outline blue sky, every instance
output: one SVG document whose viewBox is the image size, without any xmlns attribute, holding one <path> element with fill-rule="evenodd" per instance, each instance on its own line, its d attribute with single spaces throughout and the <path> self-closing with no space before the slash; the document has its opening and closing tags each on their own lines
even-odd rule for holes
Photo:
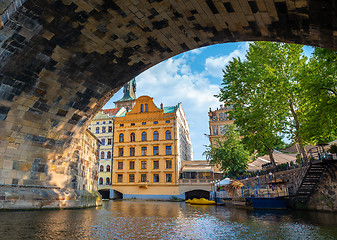
<svg viewBox="0 0 337 240">
<path fill-rule="evenodd" d="M 202 154 L 209 143 L 208 137 L 203 134 L 209 134 L 208 119 L 208 113 L 210 106 L 213 110 L 219 106 L 220 102 L 213 96 L 219 93 L 219 89 L 222 79 L 222 70 L 233 57 L 239 57 L 243 59 L 249 45 L 248 41 L 247 42 L 233 43 L 219 44 L 193 50 L 176 56 L 160 63 L 136 77 L 137 87 L 136 96 L 148 95 L 154 98 L 154 102 L 158 107 L 162 102 L 164 106 L 172 106 L 181 102 L 189 124 L 194 155 L 194 160 L 201 160 L 205 159 Z M 116 93 L 103 108 L 114 108 L 113 102 L 121 98 L 123 94 L 122 89 Z M 313 49 L 310 47 L 304 47 L 305 54 L 309 56 Z"/>
</svg>

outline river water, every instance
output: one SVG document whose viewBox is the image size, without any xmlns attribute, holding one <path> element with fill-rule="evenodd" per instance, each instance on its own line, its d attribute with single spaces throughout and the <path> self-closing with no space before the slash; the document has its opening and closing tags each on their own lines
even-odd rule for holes
<svg viewBox="0 0 337 240">
<path fill-rule="evenodd" d="M 0 212 L 0 239 L 131 239 L 307 239 L 337 239 L 337 214 L 316 212 L 276 211 L 257 211 L 221 206 L 199 206 L 189 205 L 182 202 L 119 201 L 104 201 L 101 207 L 77 210 L 16 211 L 10 211 Z"/>
</svg>

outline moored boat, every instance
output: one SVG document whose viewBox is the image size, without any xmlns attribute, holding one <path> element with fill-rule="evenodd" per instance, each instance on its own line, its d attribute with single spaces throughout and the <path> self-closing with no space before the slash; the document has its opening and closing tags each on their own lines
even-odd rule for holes
<svg viewBox="0 0 337 240">
<path fill-rule="evenodd" d="M 253 208 L 256 209 L 285 209 L 287 208 L 286 203 L 286 199 L 283 197 L 246 197 L 246 201 L 247 199 L 248 203 L 251 203 Z"/>
<path fill-rule="evenodd" d="M 204 198 L 196 199 L 198 198 L 194 198 L 187 203 L 189 203 L 193 205 L 211 205 L 215 204 L 215 201 L 209 200 Z"/>
</svg>

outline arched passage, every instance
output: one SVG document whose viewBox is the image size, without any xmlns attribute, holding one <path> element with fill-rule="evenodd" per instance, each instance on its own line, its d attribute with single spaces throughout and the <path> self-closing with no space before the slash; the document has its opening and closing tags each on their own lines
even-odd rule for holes
<svg viewBox="0 0 337 240">
<path fill-rule="evenodd" d="M 185 200 L 189 199 L 198 198 L 202 198 L 209 199 L 210 195 L 210 192 L 209 191 L 201 190 L 193 190 L 191 191 L 185 192 Z"/>
<path fill-rule="evenodd" d="M 180 53 L 193 49 L 213 44 L 240 41 L 259 40 L 292 42 L 337 49 L 337 17 L 333 0 L 323 1 L 308 0 L 298 1 L 234 1 L 195 0 L 187 1 L 161 1 L 140 0 L 137 5 L 132 1 L 94 1 L 28 0 L 19 2 L 12 0 L 3 4 L 0 9 L 0 36 L 0 108 L 1 148 L 0 157 L 2 164 L 0 181 L 6 184 L 33 185 L 55 185 L 62 188 L 77 189 L 85 179 L 71 162 L 71 156 L 76 143 L 91 119 L 120 87 L 135 76 L 158 63 Z M 15 171 L 16 176 L 27 176 L 21 179 L 14 176 L 10 171 Z"/>
</svg>

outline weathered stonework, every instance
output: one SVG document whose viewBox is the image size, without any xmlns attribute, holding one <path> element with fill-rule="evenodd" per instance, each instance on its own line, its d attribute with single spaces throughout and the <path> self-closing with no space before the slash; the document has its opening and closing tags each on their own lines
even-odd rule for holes
<svg viewBox="0 0 337 240">
<path fill-rule="evenodd" d="M 80 189 L 80 183 L 72 184 L 73 175 L 72 166 L 73 146 L 90 121 L 106 102 L 120 87 L 143 71 L 166 59 L 183 52 L 212 44 L 238 41 L 265 40 L 292 42 L 337 49 L 337 21 L 335 1 L 331 0 L 326 1 L 304 0 L 297 1 L 281 0 L 226 0 L 222 1 L 204 0 L 171 1 L 165 0 L 126 0 L 122 1 L 98 0 L 0 0 L 0 159 L 0 184 L 57 186 L 63 189 Z"/>
<path fill-rule="evenodd" d="M 21 209 L 58 209 L 75 208 L 92 207 L 97 206 L 102 204 L 101 196 L 96 192 L 91 192 L 80 190 L 64 190 L 56 188 L 42 188 L 26 186 L 27 187 L 20 187 L 8 186 L 0 185 L 0 210 Z"/>
<path fill-rule="evenodd" d="M 310 209 L 318 210 L 331 211 L 336 211 L 337 213 L 337 177 L 336 179 L 337 173 L 337 165 L 334 165 L 336 166 L 330 168 L 329 171 L 323 174 L 322 179 L 317 188 L 315 192 L 308 202 L 306 206 Z"/>
</svg>

